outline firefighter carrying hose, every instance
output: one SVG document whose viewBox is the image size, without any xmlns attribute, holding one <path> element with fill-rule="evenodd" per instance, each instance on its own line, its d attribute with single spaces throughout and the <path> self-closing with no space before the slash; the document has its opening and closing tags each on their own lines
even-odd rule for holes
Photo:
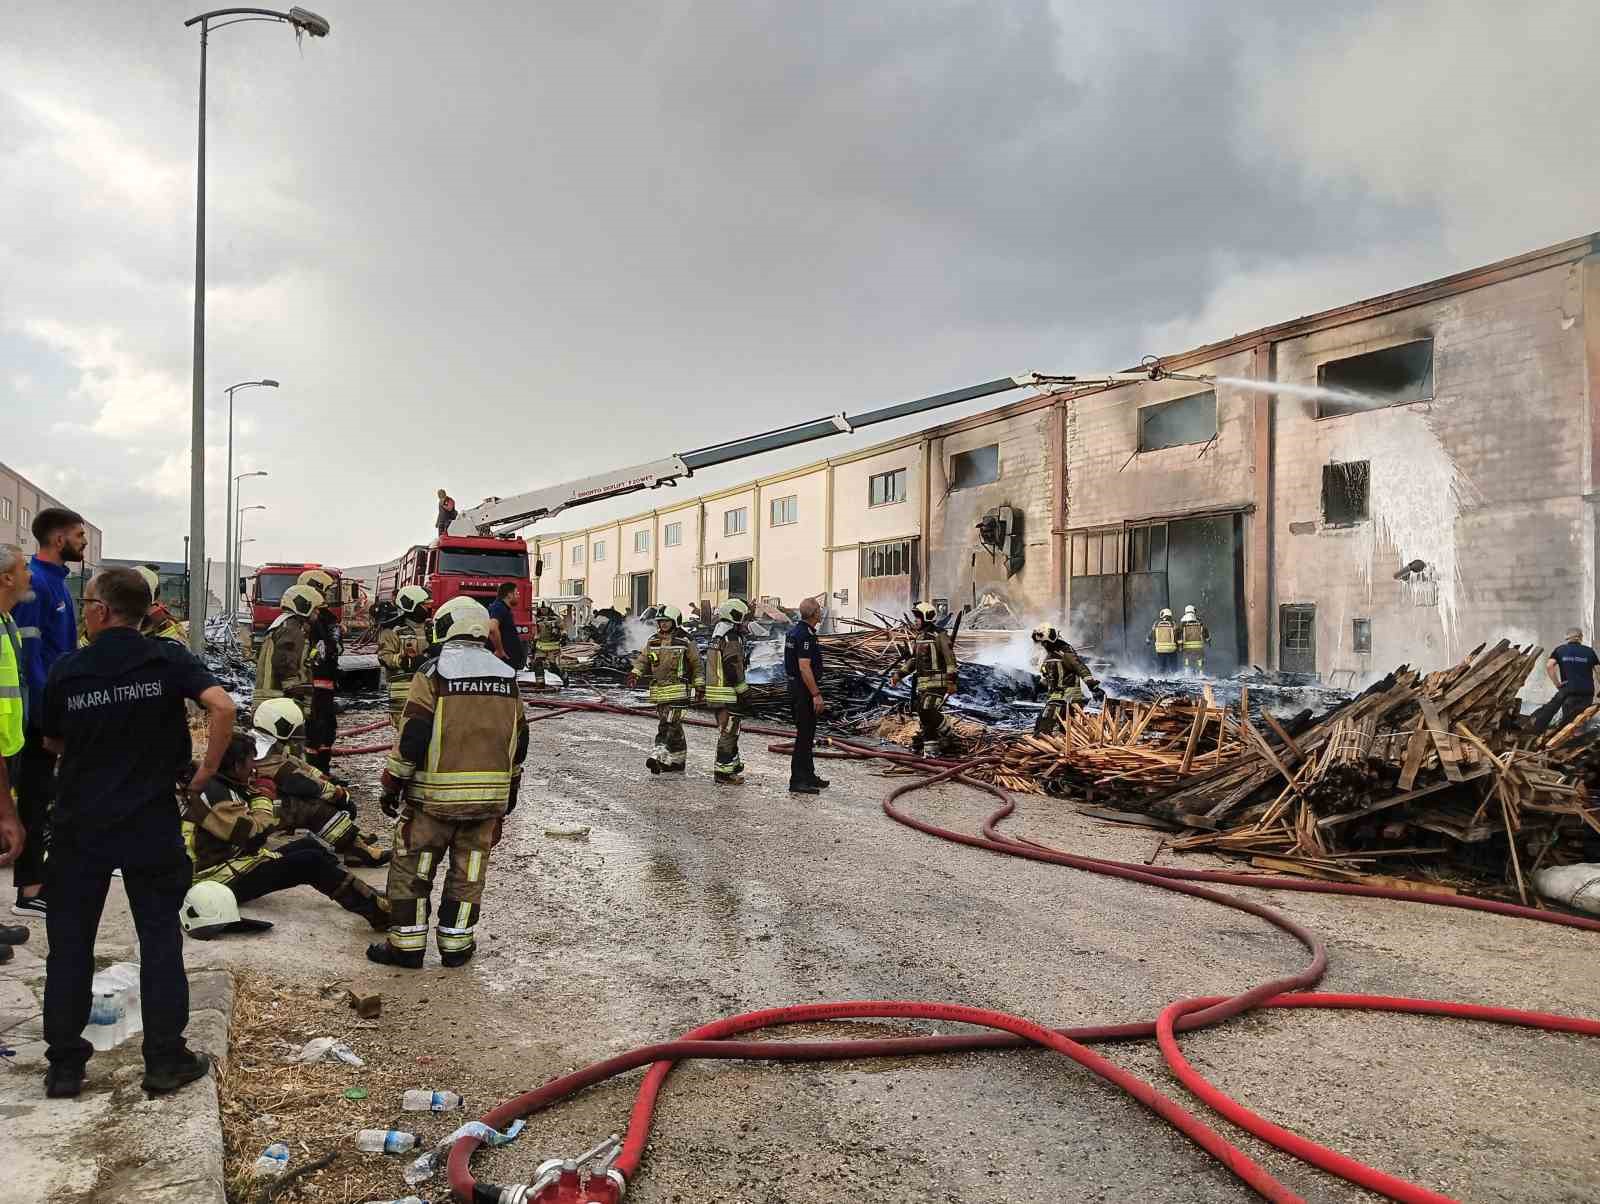
<svg viewBox="0 0 1600 1204">
<path fill-rule="evenodd" d="M 890 681 L 895 687 L 908 672 L 916 677 L 915 708 L 921 727 L 912 744 L 913 752 L 922 753 L 930 740 L 941 755 L 950 751 L 953 734 L 949 718 L 944 713 L 945 699 L 958 689 L 958 665 L 952 639 L 936 623 L 936 608 L 925 600 L 914 607 L 918 620 L 910 653 L 892 672 Z"/>
<path fill-rule="evenodd" d="M 738 785 L 743 783 L 742 771 L 745 767 L 739 752 L 739 740 L 744 694 L 748 689 L 743 638 L 750 607 L 740 599 L 731 599 L 718 608 L 717 619 L 707 651 L 705 669 L 706 678 L 701 700 L 710 703 L 716 710 L 719 733 L 714 762 L 714 780 L 720 784 Z"/>
<path fill-rule="evenodd" d="M 341 650 L 339 623 L 331 604 L 336 597 L 337 583 L 331 575 L 321 569 L 309 569 L 300 574 L 296 584 L 311 588 L 321 595 L 323 602 L 314 613 L 309 635 L 307 659 L 312 678 L 310 709 L 306 712 L 305 759 L 324 774 L 331 773 L 332 751 L 336 737 L 337 712 L 335 703 L 339 654 Z"/>
<path fill-rule="evenodd" d="M 532 666 L 535 683 L 540 687 L 546 686 L 546 669 L 558 665 L 561 647 L 567 639 L 562 622 L 553 609 L 547 603 L 541 602 L 535 610 L 533 638 L 534 642 L 534 658 Z"/>
<path fill-rule="evenodd" d="M 500 839 L 505 818 L 515 809 L 529 733 L 514 669 L 487 648 L 491 619 L 481 602 L 461 595 L 440 606 L 433 624 L 437 650 L 413 675 L 398 734 L 382 777 L 381 806 L 397 823 L 387 888 L 392 917 L 386 942 L 370 945 L 366 956 L 375 963 L 421 969 L 427 944 L 432 886 L 439 864 L 448 856 L 449 864 L 439 908 L 436 941 L 444 966 L 461 966 L 472 958 L 489 854 Z"/>
<path fill-rule="evenodd" d="M 629 688 L 637 686 L 642 679 L 649 679 L 649 700 L 657 707 L 658 729 L 654 750 L 645 763 L 651 773 L 684 772 L 686 765 L 687 744 L 682 719 L 691 691 L 699 692 L 704 686 L 702 666 L 695 646 L 681 630 L 682 612 L 676 606 L 664 605 L 657 610 L 657 632 L 639 652 L 627 680 Z"/>
<path fill-rule="evenodd" d="M 1044 656 L 1039 673 L 1041 684 L 1047 692 L 1045 708 L 1036 721 L 1034 735 L 1048 735 L 1062 729 L 1067 709 L 1071 702 L 1086 700 L 1088 690 L 1100 693 L 1099 684 L 1088 667 L 1071 646 L 1051 624 L 1040 624 L 1032 633 L 1032 640 L 1044 648 Z"/>
<path fill-rule="evenodd" d="M 1179 625 L 1179 634 L 1185 672 L 1203 675 L 1205 647 L 1211 642 L 1210 632 L 1198 615 L 1193 604 L 1186 606 Z"/>
<path fill-rule="evenodd" d="M 1170 608 L 1163 608 L 1147 637 L 1147 644 L 1153 647 L 1159 672 L 1164 676 L 1174 676 L 1178 666 L 1178 627 Z"/>
<path fill-rule="evenodd" d="M 379 619 L 380 627 L 377 642 L 377 652 L 387 690 L 389 719 L 397 730 L 413 674 L 421 663 L 431 642 L 428 628 L 430 596 L 427 590 L 418 585 L 408 585 L 398 590 L 393 603 L 380 603 L 385 608 Z"/>
<path fill-rule="evenodd" d="M 255 742 L 254 787 L 274 801 L 280 831 L 309 831 L 343 858 L 345 864 L 373 867 L 386 864 L 391 857 L 370 835 L 362 833 L 355 824 L 356 809 L 347 788 L 334 783 L 306 761 L 294 755 L 287 744 L 303 734 L 304 715 L 290 698 L 271 699 L 255 708 L 251 726 Z"/>
<path fill-rule="evenodd" d="M 310 587 L 295 585 L 286 589 L 280 601 L 282 612 L 264 635 L 258 655 L 256 684 L 253 697 L 256 704 L 275 698 L 289 697 L 299 705 L 303 712 L 310 708 L 312 697 L 312 672 L 309 662 L 313 617 L 323 604 L 322 595 Z M 296 741 L 293 745 L 297 753 L 303 748 L 303 741 Z"/>
</svg>

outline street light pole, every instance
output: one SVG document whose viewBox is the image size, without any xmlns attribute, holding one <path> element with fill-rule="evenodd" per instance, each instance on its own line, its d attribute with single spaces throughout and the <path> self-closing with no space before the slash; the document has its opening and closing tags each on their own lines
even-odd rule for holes
<svg viewBox="0 0 1600 1204">
<path fill-rule="evenodd" d="M 237 580 L 242 572 L 242 559 L 238 553 L 237 539 L 242 533 L 239 526 L 241 510 L 230 512 L 230 521 L 232 532 L 229 548 L 229 555 L 233 562 L 232 574 L 229 579 L 230 603 L 228 610 L 230 623 L 236 620 L 239 589 Z M 242 480 L 251 477 L 264 477 L 269 475 L 264 469 L 233 476 L 230 481 L 232 495 L 239 498 L 242 488 Z"/>
<path fill-rule="evenodd" d="M 227 584 L 234 580 L 235 572 L 232 560 L 233 540 L 232 526 L 235 508 L 233 490 L 234 478 L 232 473 L 233 461 L 233 430 L 234 394 L 236 390 L 248 387 L 279 387 L 279 381 L 268 379 L 240 382 L 227 387 L 228 403 L 227 492 L 225 517 L 224 572 L 229 601 L 224 612 L 231 618 L 235 610 L 236 584 Z"/>
<path fill-rule="evenodd" d="M 207 50 L 212 18 L 229 17 L 217 27 L 247 20 L 270 20 L 288 23 L 298 32 L 317 37 L 327 36 L 331 25 L 319 15 L 296 6 L 286 13 L 262 8 L 227 8 L 204 13 L 185 22 L 185 27 L 200 24 L 200 63 L 196 203 L 196 235 L 192 378 L 192 395 L 189 620 L 189 646 L 197 653 L 203 652 L 207 588 L 203 566 L 205 559 L 205 416 L 204 412 L 206 131 Z"/>
</svg>

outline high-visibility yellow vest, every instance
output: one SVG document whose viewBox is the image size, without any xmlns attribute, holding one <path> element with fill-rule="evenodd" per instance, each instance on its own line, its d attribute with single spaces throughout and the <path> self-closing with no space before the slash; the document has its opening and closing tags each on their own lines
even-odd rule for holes
<svg viewBox="0 0 1600 1204">
<path fill-rule="evenodd" d="M 21 640 L 19 629 L 8 614 L 0 614 L 0 756 L 13 756 L 21 750 L 24 740 L 24 695 L 20 676 Z"/>
<path fill-rule="evenodd" d="M 714 640 L 708 650 L 706 661 L 707 676 L 705 694 L 707 702 L 714 705 L 727 706 L 736 703 L 739 695 L 747 691 L 748 686 L 744 679 L 742 651 L 738 646 L 737 636 Z"/>
<path fill-rule="evenodd" d="M 1163 620 L 1156 623 L 1153 629 L 1155 651 L 1160 654 L 1173 653 L 1178 650 L 1176 624 L 1170 621 Z"/>
</svg>

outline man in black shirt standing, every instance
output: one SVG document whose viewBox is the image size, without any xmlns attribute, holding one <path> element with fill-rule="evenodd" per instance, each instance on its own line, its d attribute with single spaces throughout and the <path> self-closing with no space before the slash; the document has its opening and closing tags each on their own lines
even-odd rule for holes
<svg viewBox="0 0 1600 1204">
<path fill-rule="evenodd" d="M 814 739 L 818 716 L 825 712 L 826 706 L 818 685 L 822 669 L 822 655 L 816 629 L 821 617 L 821 607 L 815 599 L 808 598 L 801 602 L 799 619 L 788 632 L 785 643 L 785 668 L 792 714 L 797 731 L 791 758 L 789 793 L 815 795 L 829 783 L 816 775 L 813 752 Z"/>
<path fill-rule="evenodd" d="M 182 841 L 174 789 L 192 754 L 184 700 L 196 700 L 209 714 L 208 746 L 203 764 L 188 785 L 196 792 L 210 781 L 229 742 L 236 707 L 202 663 L 183 644 L 143 637 L 137 627 L 152 602 L 147 584 L 134 569 L 110 569 L 92 577 L 84 592 L 84 617 L 91 644 L 56 661 L 46 684 L 43 723 L 44 745 L 60 757 L 48 873 L 52 904 L 47 916 L 48 946 L 43 1031 L 48 1044 L 46 1094 L 54 1098 L 78 1096 L 92 1048 L 80 1035 L 89 1018 L 96 937 L 113 870 L 120 868 L 139 938 L 146 1091 L 170 1091 L 206 1074 L 210 1061 L 189 1051 L 182 1035 L 188 1021 L 188 983 L 184 967 L 179 910 L 191 882 L 191 866 Z"/>
<path fill-rule="evenodd" d="M 526 661 L 525 648 L 518 632 L 512 607 L 517 601 L 517 586 L 515 582 L 503 582 L 498 586 L 496 600 L 487 607 L 490 618 L 495 622 L 491 632 L 491 645 L 498 656 L 519 671 L 525 667 Z"/>
<path fill-rule="evenodd" d="M 1582 642 L 1583 636 L 1581 629 L 1573 628 L 1566 633 L 1566 642 L 1552 650 L 1546 665 L 1547 676 L 1557 688 L 1556 694 L 1534 713 L 1533 726 L 1534 732 L 1544 732 L 1559 709 L 1563 727 L 1595 701 L 1595 669 L 1600 660 L 1594 649 Z"/>
</svg>

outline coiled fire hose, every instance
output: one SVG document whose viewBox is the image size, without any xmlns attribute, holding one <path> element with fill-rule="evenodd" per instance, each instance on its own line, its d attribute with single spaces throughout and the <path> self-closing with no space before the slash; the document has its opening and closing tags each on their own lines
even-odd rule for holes
<svg viewBox="0 0 1600 1204">
<path fill-rule="evenodd" d="M 973 763 L 950 763 L 834 740 L 817 755 L 882 760 L 928 773 L 891 789 L 882 804 L 889 817 L 918 831 L 964 845 L 1171 890 L 1256 915 L 1298 940 L 1312 957 L 1298 973 L 1265 982 L 1233 996 L 1208 996 L 1171 1002 L 1151 1021 L 1052 1030 L 1007 1013 L 958 1005 L 911 1001 L 852 1001 L 769 1009 L 713 1021 L 674 1041 L 645 1046 L 584 1068 L 506 1101 L 481 1119 L 495 1129 L 611 1077 L 648 1065 L 611 1178 L 591 1180 L 579 1191 L 577 1174 L 547 1177 L 540 1193 L 477 1183 L 469 1168 L 479 1140 L 465 1136 L 452 1147 L 447 1168 L 454 1197 L 477 1204 L 582 1200 L 613 1204 L 642 1161 L 659 1092 L 676 1062 L 685 1059 L 835 1060 L 1015 1048 L 1033 1043 L 1062 1054 L 1120 1087 L 1210 1153 L 1262 1198 L 1279 1203 L 1302 1199 L 1206 1124 L 1149 1084 L 1096 1055 L 1085 1043 L 1155 1037 L 1171 1071 L 1190 1092 L 1226 1119 L 1288 1154 L 1368 1190 L 1408 1204 L 1454 1204 L 1451 1198 L 1370 1167 L 1270 1122 L 1211 1085 L 1184 1060 L 1176 1036 L 1263 1007 L 1357 1009 L 1443 1016 L 1600 1037 L 1598 1020 L 1443 1001 L 1351 994 L 1302 993 L 1325 975 L 1328 955 L 1320 937 L 1262 904 L 1209 889 L 1203 882 L 1347 895 L 1446 906 L 1600 931 L 1600 921 L 1482 899 L 1346 884 L 1139 865 L 1077 855 L 1002 835 L 997 827 L 1016 807 L 1004 789 L 966 776 Z M 925 1019 L 964 1023 L 994 1030 L 985 1034 L 792 1042 L 734 1040 L 757 1030 L 791 1024 L 862 1018 Z M 976 836 L 947 829 L 910 816 L 897 804 L 904 795 L 949 780 L 992 794 L 1001 803 Z M 529 700 L 550 712 L 537 720 L 584 712 L 653 717 L 653 711 L 605 703 Z M 747 733 L 789 738 L 782 729 L 749 725 Z M 768 751 L 787 754 L 790 746 L 779 742 Z M 686 716 L 685 722 L 713 727 L 709 721 Z"/>
</svg>

